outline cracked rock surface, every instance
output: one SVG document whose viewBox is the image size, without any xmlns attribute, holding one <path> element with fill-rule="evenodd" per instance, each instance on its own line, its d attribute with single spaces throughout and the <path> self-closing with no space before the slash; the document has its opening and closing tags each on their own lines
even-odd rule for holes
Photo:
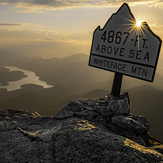
<svg viewBox="0 0 163 163">
<path fill-rule="evenodd" d="M 130 162 L 139 163 L 163 163 L 163 144 L 148 132 L 150 125 L 145 117 L 132 115 L 130 114 L 129 96 L 123 95 L 118 99 L 110 95 L 105 96 L 107 97 L 90 99 L 80 99 L 72 101 L 52 117 L 45 117 L 41 116 L 37 113 L 31 113 L 27 111 L 17 110 L 0 110 L 0 162 L 7 163 L 54 163 L 75 163 L 79 162 L 102 163 L 132 163 Z"/>
</svg>

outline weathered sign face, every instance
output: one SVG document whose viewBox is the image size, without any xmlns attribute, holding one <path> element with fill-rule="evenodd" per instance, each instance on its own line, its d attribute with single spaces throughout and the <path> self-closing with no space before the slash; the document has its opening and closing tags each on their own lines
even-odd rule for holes
<svg viewBox="0 0 163 163">
<path fill-rule="evenodd" d="M 118 72 L 130 76 L 148 81 L 153 81 L 156 67 L 161 46 L 161 39 L 156 35 L 152 32 L 148 25 L 144 22 L 138 27 L 134 17 L 130 10 L 129 6 L 125 2 L 116 13 L 112 15 L 103 28 L 97 27 L 94 32 L 89 63 L 89 66 L 95 67 L 115 72 Z"/>
</svg>

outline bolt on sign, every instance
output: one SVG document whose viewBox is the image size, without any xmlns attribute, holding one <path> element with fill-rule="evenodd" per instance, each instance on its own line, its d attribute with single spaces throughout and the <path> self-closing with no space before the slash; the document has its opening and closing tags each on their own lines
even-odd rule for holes
<svg viewBox="0 0 163 163">
<path fill-rule="evenodd" d="M 124 3 L 119 9 L 116 13 L 112 14 L 112 15 L 106 23 L 102 30 L 99 25 L 94 31 L 93 36 L 92 45 L 90 54 L 89 65 L 98 68 L 118 73 L 148 81 L 153 82 L 155 72 L 160 51 L 162 41 L 158 36 L 154 34 L 146 22 L 137 22 L 132 14 L 128 4 Z"/>
</svg>

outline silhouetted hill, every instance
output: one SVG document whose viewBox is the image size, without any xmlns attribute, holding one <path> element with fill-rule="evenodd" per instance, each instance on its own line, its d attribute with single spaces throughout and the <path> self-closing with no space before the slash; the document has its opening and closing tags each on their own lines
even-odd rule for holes
<svg viewBox="0 0 163 163">
<path fill-rule="evenodd" d="M 11 58 L 12 59 L 8 58 L 4 60 L 3 61 L 3 57 L 0 61 L 0 65 L 16 66 L 17 67 L 28 70 L 33 71 L 40 77 L 40 79 L 45 81 L 49 84 L 54 85 L 63 85 L 69 87 L 70 89 L 78 91 L 77 94 L 83 93 L 82 94 L 95 89 L 106 89 L 111 90 L 112 86 L 112 82 L 114 77 L 114 73 L 107 71 L 102 70 L 88 66 L 88 62 L 89 56 L 85 54 L 75 54 L 70 56 L 62 58 L 55 58 L 47 59 L 39 57 L 27 58 L 29 57 L 16 57 L 15 59 Z M 148 82 L 141 80 L 140 80 L 125 76 L 123 77 L 122 88 L 123 89 L 129 89 L 135 87 L 137 87 L 143 85 L 149 85 L 159 89 L 163 89 L 163 76 L 157 73 L 156 72 L 155 78 L 153 83 Z"/>
<path fill-rule="evenodd" d="M 42 115 L 53 115 L 60 109 L 64 107 L 67 103 L 68 102 L 74 98 L 78 98 L 80 97 L 76 95 L 74 96 L 75 93 L 70 89 L 65 86 L 60 85 L 54 86 L 55 87 L 45 89 L 41 86 L 36 85 L 32 84 L 29 84 L 21 86 L 22 89 L 14 90 L 16 91 L 7 91 L 7 89 L 0 89 L 0 109 L 21 109 L 33 111 L 37 111 L 38 112 Z"/>
<path fill-rule="evenodd" d="M 94 90 L 87 93 L 83 95 L 82 94 L 82 98 L 88 98 L 99 97 L 97 98 L 102 97 L 106 95 L 110 93 L 109 92 L 105 90 L 97 89 L 98 90 Z"/>
<path fill-rule="evenodd" d="M 29 58 L 25 57 L 17 58 L 11 60 L 8 58 L 9 59 L 4 61 L 2 60 L 4 59 L 0 60 L 0 65 L 16 66 L 17 67 L 28 70 L 33 71 L 40 77 L 40 79 L 45 81 L 49 84 L 54 85 L 64 85 L 70 87 L 77 90 L 80 88 L 79 93 L 82 91 L 82 93 L 85 93 L 90 90 L 96 89 L 96 87 L 94 87 L 88 88 L 91 86 L 98 83 L 107 81 L 111 79 L 112 81 L 112 74 L 102 70 L 93 68 L 88 66 L 88 60 L 89 56 L 85 54 L 76 54 L 63 58 L 58 58 L 46 59 L 39 57 Z M 104 87 L 101 84 L 102 88 Z"/>
<path fill-rule="evenodd" d="M 155 77 L 153 82 L 154 83 L 148 82 L 134 78 L 126 76 L 123 76 L 122 87 L 122 89 L 130 89 L 134 87 L 140 87 L 138 86 L 148 85 L 155 88 L 163 90 L 163 83 L 162 85 L 163 81 L 163 75 L 160 74 L 156 72 Z"/>
<path fill-rule="evenodd" d="M 8 69 L 4 67 L 0 67 L 0 81 L 1 85 L 8 85 L 8 82 L 15 81 L 19 80 L 25 77 L 26 77 L 28 76 L 24 75 L 24 73 L 20 71 L 11 71 L 10 73 L 9 69 Z"/>
</svg>

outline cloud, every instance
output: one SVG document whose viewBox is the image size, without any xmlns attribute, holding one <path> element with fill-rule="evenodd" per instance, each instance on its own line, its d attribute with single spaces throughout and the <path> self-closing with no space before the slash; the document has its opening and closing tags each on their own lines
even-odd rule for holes
<svg viewBox="0 0 163 163">
<path fill-rule="evenodd" d="M 149 25 L 152 27 L 159 28 L 161 28 L 162 30 L 163 26 L 163 25 L 157 25 L 156 23 L 154 24 Z"/>
<path fill-rule="evenodd" d="M 16 12 L 30 12 L 35 13 L 33 12 L 42 13 L 43 11 L 44 10 L 52 10 L 61 9 L 77 7 L 90 6 L 90 5 L 99 2 L 95 0 L 11 0 L 3 1 L 5 0 L 0 0 L 0 4 L 6 5 L 9 4 L 15 4 L 15 6 L 12 10 Z"/>
<path fill-rule="evenodd" d="M 17 27 L 30 26 L 39 26 L 37 24 L 33 23 L 0 23 L 0 27 Z"/>
<path fill-rule="evenodd" d="M 0 29 L 0 55 L 3 54 L 8 55 L 6 54 L 15 55 L 35 56 L 50 57 L 65 57 L 65 56 L 77 53 L 89 53 L 90 49 L 90 41 L 88 44 L 87 38 L 84 41 L 84 36 L 81 39 L 77 38 L 77 33 L 79 34 L 79 36 L 85 35 L 86 37 L 90 36 L 88 34 L 84 32 L 70 33 L 60 33 L 56 31 L 37 30 L 9 29 Z M 91 35 L 90 38 L 91 40 Z"/>
<path fill-rule="evenodd" d="M 0 23 L 0 28 L 11 29 L 11 28 L 15 28 L 28 27 L 28 28 L 31 27 L 40 27 L 40 26 L 34 23 Z"/>
<path fill-rule="evenodd" d="M 11 27 L 18 27 L 25 26 L 23 24 L 19 23 L 14 23 L 16 24 L 12 23 L 0 23 L 0 26 Z"/>
<path fill-rule="evenodd" d="M 57 31 L 43 30 L 39 30 L 21 29 L 11 29 L 13 28 L 7 29 L 8 28 L 4 29 L 5 28 L 1 29 L 0 30 L 0 34 L 1 38 L 0 39 L 3 40 L 14 40 L 12 39 L 19 41 L 44 41 L 61 42 L 68 42 L 85 43 L 90 43 L 92 35 L 88 32 L 84 32 L 82 31 L 76 32 L 62 33 Z M 17 26 L 17 24 L 13 24 L 7 23 L 9 24 L 0 24 L 0 26 L 2 26 L 4 25 L 9 27 L 14 25 Z"/>
<path fill-rule="evenodd" d="M 29 30 L 23 29 L 0 29 L 0 31 L 1 39 L 5 39 L 4 40 L 12 38 L 13 40 L 13 38 L 20 41 L 20 40 L 25 41 L 30 40 L 34 41 L 39 40 L 44 40 L 44 38 L 49 38 L 47 37 L 51 38 L 50 37 L 54 38 L 58 37 L 58 33 L 54 31 L 38 30 L 31 30 L 27 29 Z"/>
<path fill-rule="evenodd" d="M 124 2 L 123 0 L 0 0 L 0 4 L 5 4 L 3 5 L 11 4 L 15 4 L 14 8 L 12 10 L 16 12 L 29 12 L 36 13 L 34 12 L 40 13 L 44 12 L 46 10 L 50 10 L 63 9 L 77 7 L 115 7 L 122 5 Z M 163 7 L 163 0 L 148 0 L 150 1 L 142 0 L 143 1 L 138 0 L 134 1 L 135 0 L 126 0 L 125 2 L 132 6 L 141 5 L 143 5 L 151 7 Z"/>
<path fill-rule="evenodd" d="M 156 24 L 151 24 L 150 26 L 152 30 L 154 30 L 157 35 L 160 36 L 160 37 L 163 41 L 163 32 L 162 28 L 163 30 L 163 25 L 159 24 L 159 25 L 155 23 Z"/>
<path fill-rule="evenodd" d="M 56 31 L 44 30 L 32 30 L 9 28 L 11 29 L 0 29 L 0 55 L 3 54 L 20 55 L 33 56 L 54 57 L 65 57 L 65 56 L 77 53 L 89 53 L 90 49 L 91 37 L 93 36 L 88 32 L 83 32 L 81 31 L 77 32 L 65 33 L 61 33 Z"/>
</svg>

